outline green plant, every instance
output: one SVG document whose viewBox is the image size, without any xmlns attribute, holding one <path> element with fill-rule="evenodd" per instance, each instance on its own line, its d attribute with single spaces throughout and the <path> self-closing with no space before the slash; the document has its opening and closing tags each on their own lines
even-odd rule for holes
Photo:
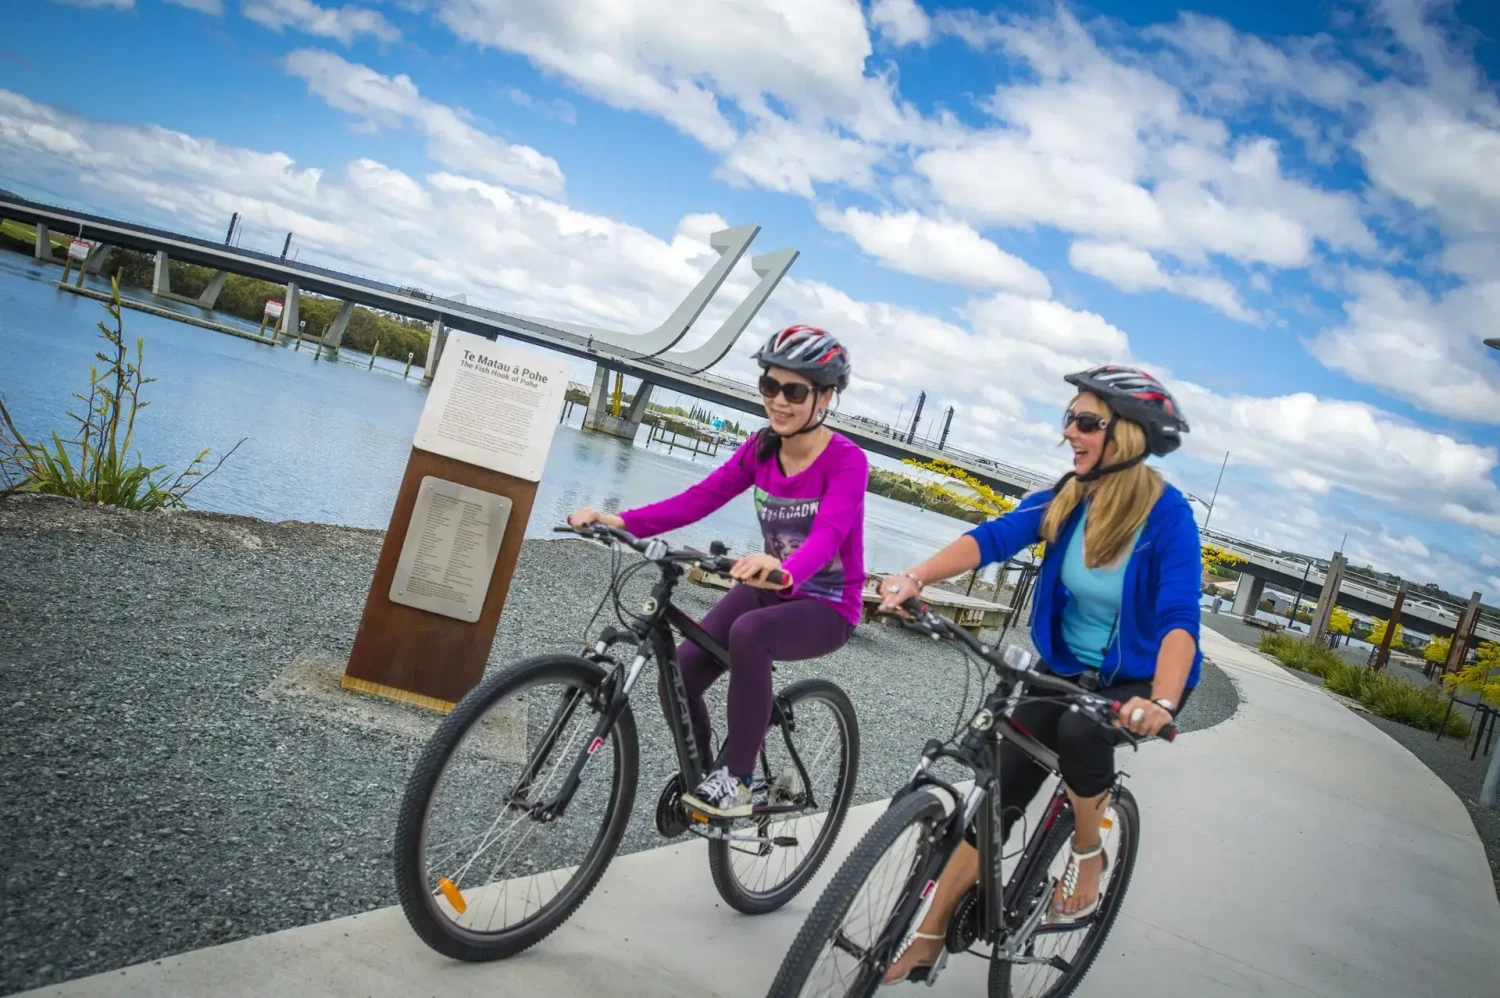
<svg viewBox="0 0 1500 998">
<path fill-rule="evenodd" d="M 1284 665 L 1301 670 L 1323 678 L 1333 669 L 1344 664 L 1343 659 L 1327 649 L 1316 646 L 1290 635 L 1272 633 L 1261 636 L 1259 650 L 1274 657 Z"/>
<path fill-rule="evenodd" d="M 153 478 L 164 466 L 145 466 L 138 452 L 134 464 L 127 459 L 138 413 L 150 403 L 140 399 L 140 389 L 155 380 L 142 375 L 143 339 L 137 337 L 134 362 L 130 358 L 124 341 L 122 312 L 117 281 L 112 281 L 112 299 L 104 306 L 114 321 L 113 330 L 102 321 L 97 324 L 111 350 L 95 354 L 107 368 L 90 367 L 90 395 L 74 394 L 86 406 L 85 415 L 69 414 L 80 426 L 73 440 L 65 442 L 55 429 L 51 434 L 51 444 L 30 442 L 20 433 L 2 400 L 0 410 L 0 475 L 6 491 L 46 493 L 94 503 L 144 510 L 186 506 L 185 497 L 239 447 L 239 443 L 205 474 L 200 467 L 210 451 L 206 447 L 176 477 L 166 474 Z"/>
<path fill-rule="evenodd" d="M 1442 681 L 1451 693 L 1462 690 L 1477 692 L 1482 699 L 1500 707 L 1500 644 L 1485 641 L 1477 648 L 1477 661 L 1462 668 L 1451 674 L 1442 677 Z"/>
</svg>

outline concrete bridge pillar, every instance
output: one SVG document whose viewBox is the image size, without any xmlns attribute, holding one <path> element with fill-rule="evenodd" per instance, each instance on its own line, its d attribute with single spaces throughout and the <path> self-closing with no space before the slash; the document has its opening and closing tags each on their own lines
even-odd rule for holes
<svg viewBox="0 0 1500 998">
<path fill-rule="evenodd" d="M 430 385 L 436 373 L 446 341 L 447 331 L 441 317 L 432 320 L 426 361 L 422 379 L 424 385 Z"/>
<path fill-rule="evenodd" d="M 638 388 L 629 407 L 622 410 L 619 416 L 613 415 L 610 370 L 598 364 L 583 423 L 583 429 L 604 433 L 628 440 L 634 440 L 646 412 L 653 389 L 651 384 L 643 381 Z"/>
<path fill-rule="evenodd" d="M 1326 643 L 1327 632 L 1332 610 L 1337 601 L 1344 572 L 1345 563 L 1342 553 L 1335 552 L 1330 562 L 1309 631 L 1312 643 L 1321 645 Z"/>
<path fill-rule="evenodd" d="M 34 257 L 40 261 L 53 261 L 50 233 L 47 227 L 43 224 L 38 223 L 35 227 Z"/>
<path fill-rule="evenodd" d="M 1253 616 L 1263 598 L 1265 586 L 1265 579 L 1252 575 L 1247 572 L 1242 572 L 1237 585 L 1233 608 L 1234 614 L 1242 616 Z"/>
<path fill-rule="evenodd" d="M 278 331 L 278 337 L 288 335 L 295 337 L 300 337 L 299 292 L 296 282 L 288 282 L 285 289 L 284 303 L 281 321 Z"/>
<path fill-rule="evenodd" d="M 113 253 L 114 247 L 100 243 L 94 246 L 85 262 L 86 273 L 97 275 L 101 274 L 106 263 Z"/>
<path fill-rule="evenodd" d="M 155 295 L 167 295 L 171 294 L 169 259 L 168 254 L 164 251 L 158 251 L 155 255 L 151 293 Z"/>
<path fill-rule="evenodd" d="M 216 306 L 217 299 L 225 286 L 228 274 L 226 271 L 218 271 L 199 297 L 198 302 L 203 308 L 212 309 Z"/>
<path fill-rule="evenodd" d="M 354 303 L 346 301 L 342 305 L 337 315 L 326 331 L 321 343 L 324 354 L 331 359 L 336 358 L 351 315 L 354 308 Z"/>
</svg>

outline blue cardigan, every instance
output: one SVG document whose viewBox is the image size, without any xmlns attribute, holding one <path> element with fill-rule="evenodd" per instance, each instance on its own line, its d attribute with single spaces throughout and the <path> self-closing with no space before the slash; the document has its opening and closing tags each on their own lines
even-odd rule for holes
<svg viewBox="0 0 1500 998">
<path fill-rule="evenodd" d="M 1154 674 L 1162 638 L 1175 628 L 1187 631 L 1195 641 L 1194 660 L 1185 688 L 1195 688 L 1200 676 L 1202 655 L 1198 647 L 1202 558 L 1200 537 L 1189 503 L 1180 491 L 1168 484 L 1151 510 L 1128 561 L 1124 577 L 1119 627 L 1100 668 L 1102 686 L 1132 680 L 1149 680 Z M 1075 675 L 1088 668 L 1073 656 L 1061 634 L 1062 611 L 1071 595 L 1061 580 L 1061 567 L 1072 534 L 1080 521 L 1083 507 L 1081 502 L 1065 523 L 1056 542 L 1047 545 L 1035 587 L 1031 639 L 1044 662 L 1058 675 Z M 1041 539 L 1039 530 L 1054 491 L 1050 488 L 1027 495 L 1013 511 L 976 526 L 969 534 L 979 545 L 982 566 L 1006 560 Z"/>
</svg>

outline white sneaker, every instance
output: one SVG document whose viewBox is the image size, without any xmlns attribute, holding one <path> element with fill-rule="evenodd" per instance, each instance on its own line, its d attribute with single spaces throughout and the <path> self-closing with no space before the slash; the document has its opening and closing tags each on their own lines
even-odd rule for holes
<svg viewBox="0 0 1500 998">
<path fill-rule="evenodd" d="M 694 791 L 683 795 L 682 800 L 686 806 L 707 815 L 726 819 L 748 817 L 752 814 L 751 788 L 728 771 L 727 767 L 722 767 L 710 773 Z"/>
</svg>

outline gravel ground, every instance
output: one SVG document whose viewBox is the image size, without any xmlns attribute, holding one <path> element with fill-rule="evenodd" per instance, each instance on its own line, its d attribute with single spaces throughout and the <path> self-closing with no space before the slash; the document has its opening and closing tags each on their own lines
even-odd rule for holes
<svg viewBox="0 0 1500 998">
<path fill-rule="evenodd" d="M 1379 728 L 1410 751 L 1453 791 L 1468 810 L 1485 851 L 1494 878 L 1497 894 L 1500 898 L 1500 808 L 1483 807 L 1476 800 L 1488 762 L 1482 750 L 1470 761 L 1470 749 L 1461 740 L 1445 737 L 1439 742 L 1434 734 L 1362 711 L 1354 711 L 1357 715 Z M 1254 647 L 1261 632 L 1232 618 L 1205 614 L 1204 622 L 1239 643 Z M 1323 686 L 1322 680 L 1312 674 L 1282 666 L 1286 672 L 1312 685 Z M 1403 668 L 1403 672 L 1413 674 L 1415 683 L 1426 683 L 1419 668 Z M 1500 751 L 1500 737 L 1492 742 L 1492 751 Z"/>
<path fill-rule="evenodd" d="M 336 689 L 381 543 L 380 532 L 188 512 L 137 514 L 44 498 L 0 497 L 0 822 L 6 847 L 0 863 L 0 995 L 193 949 L 394 904 L 390 844 L 404 779 L 437 720 L 429 713 Z M 842 651 L 821 660 L 779 666 L 779 685 L 819 674 L 847 691 L 859 716 L 862 747 L 855 802 L 882 799 L 905 781 L 925 740 L 951 731 L 962 707 L 966 669 L 955 651 L 889 626 L 866 625 Z M 609 553 L 579 541 L 527 541 L 489 667 L 547 650 L 572 651 L 608 582 Z M 668 735 L 650 696 L 636 697 L 642 763 L 636 808 L 622 852 L 661 845 L 649 816 L 672 765 Z M 1211 662 L 1180 724 L 1185 731 L 1208 727 L 1234 714 L 1236 688 Z M 684 584 L 679 603 L 700 616 L 719 593 Z M 722 682 L 710 696 L 714 717 L 722 717 Z"/>
</svg>

